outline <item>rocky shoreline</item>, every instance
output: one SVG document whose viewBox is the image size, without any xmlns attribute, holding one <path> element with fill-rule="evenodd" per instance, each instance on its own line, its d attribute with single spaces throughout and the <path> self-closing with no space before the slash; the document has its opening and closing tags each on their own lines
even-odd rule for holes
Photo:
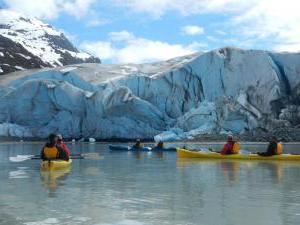
<svg viewBox="0 0 300 225">
<path fill-rule="evenodd" d="M 274 132 L 267 132 L 260 130 L 255 130 L 244 133 L 245 134 L 235 135 L 235 139 L 242 142 L 268 142 L 275 135 L 280 141 L 285 142 L 300 142 L 300 128 L 282 128 L 272 131 Z M 225 134 L 205 134 L 197 136 L 193 139 L 186 139 L 175 141 L 173 142 L 192 142 L 190 143 L 197 142 L 224 142 L 228 136 Z M 0 142 L 18 142 L 22 141 L 27 142 L 44 142 L 48 139 L 38 138 L 28 138 L 6 137 L 0 137 Z M 119 143 L 123 143 L 134 142 L 136 139 L 113 138 L 111 139 L 96 139 L 96 142 Z M 76 139 L 76 142 L 89 142 L 89 139 L 79 139 L 81 140 Z M 154 139 L 140 139 L 144 142 L 154 142 Z M 71 142 L 72 139 L 68 138 L 65 140 Z"/>
</svg>

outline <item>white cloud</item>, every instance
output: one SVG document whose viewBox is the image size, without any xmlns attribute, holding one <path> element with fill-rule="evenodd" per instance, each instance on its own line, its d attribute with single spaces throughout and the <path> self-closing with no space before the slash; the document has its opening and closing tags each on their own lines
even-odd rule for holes
<svg viewBox="0 0 300 225">
<path fill-rule="evenodd" d="M 77 18 L 80 18 L 85 15 L 90 11 L 91 7 L 98 0 L 25 0 L 27 1 L 21 0 L 4 0 L 4 2 L 8 8 L 28 15 L 33 16 L 40 18 L 51 19 L 57 18 L 62 11 L 68 14 Z"/>
<path fill-rule="evenodd" d="M 255 4 L 246 11 L 241 13 L 237 16 L 233 17 L 232 21 L 232 25 L 233 25 L 241 30 L 243 36 L 254 39 L 260 42 L 269 40 L 275 50 L 279 49 L 284 50 L 300 50 L 299 45 L 300 47 L 300 15 L 299 10 L 300 6 L 300 2 L 296 0 L 287 0 L 283 1 L 279 0 L 257 0 Z M 280 48 L 277 46 L 281 46 Z"/>
<path fill-rule="evenodd" d="M 80 18 L 85 15 L 89 12 L 90 8 L 96 1 L 97 0 L 75 0 L 71 1 L 63 1 L 64 3 L 62 4 L 63 6 L 64 11 L 68 13 L 68 14 L 73 16 L 77 18 Z"/>
<path fill-rule="evenodd" d="M 216 30 L 215 33 L 219 35 L 224 36 L 228 34 L 224 31 L 222 30 Z"/>
<path fill-rule="evenodd" d="M 230 34 L 238 38 L 242 42 L 253 43 L 253 47 L 262 43 L 266 43 L 269 48 L 278 49 L 278 47 L 288 50 L 299 50 L 300 38 L 300 15 L 299 11 L 300 7 L 300 1 L 296 0 L 208 0 L 158 0 L 114 0 L 116 6 L 120 7 L 124 7 L 134 12 L 142 13 L 146 13 L 156 18 L 160 18 L 165 14 L 169 12 L 175 11 L 185 16 L 189 16 L 197 14 L 220 14 L 225 15 L 225 20 L 221 21 L 217 21 L 218 25 L 216 28 L 222 32 L 216 31 L 220 35 L 226 36 Z"/>
<path fill-rule="evenodd" d="M 96 27 L 104 25 L 108 23 L 109 23 L 109 21 L 105 19 L 92 19 L 88 21 L 86 25 L 89 27 Z"/>
<path fill-rule="evenodd" d="M 161 18 L 167 13 L 179 13 L 184 16 L 199 15 L 207 14 L 216 16 L 216 24 L 206 24 L 205 27 L 213 28 L 216 35 L 224 36 L 223 40 L 234 39 L 238 41 L 235 45 L 242 43 L 252 45 L 248 47 L 264 46 L 278 50 L 291 50 L 295 51 L 300 50 L 300 15 L 299 11 L 300 7 L 300 1 L 296 0 L 197 0 L 108 0 L 24 0 L 3 0 L 7 7 L 34 16 L 41 18 L 52 19 L 58 17 L 60 13 L 66 13 L 77 18 L 89 15 L 89 20 L 86 26 L 99 26 L 106 22 L 98 18 L 100 12 L 93 10 L 92 6 L 96 4 L 99 6 L 109 6 L 105 9 L 117 9 L 118 14 L 125 13 L 120 8 L 128 12 L 143 13 L 151 15 L 146 19 L 153 18 Z M 195 34 L 202 31 L 190 29 L 186 34 Z M 226 45 L 228 44 L 223 41 L 219 42 Z M 126 38 L 121 36 L 113 38 Z M 116 12 L 113 10 L 108 12 Z"/>
<path fill-rule="evenodd" d="M 5 4 L 11 9 L 33 16 L 41 18 L 45 18 L 52 19 L 57 17 L 59 12 L 59 8 L 57 4 L 57 1 L 51 0 L 35 1 L 37 0 L 26 0 L 26 2 L 23 1 L 25 0 L 4 0 Z"/>
<path fill-rule="evenodd" d="M 205 37 L 208 38 L 206 39 L 212 42 L 218 42 L 219 40 L 219 39 L 213 36 L 209 35 Z"/>
<path fill-rule="evenodd" d="M 285 43 L 283 44 L 279 44 L 274 46 L 274 50 L 279 51 L 297 52 L 300 52 L 300 43 Z"/>
<path fill-rule="evenodd" d="M 134 35 L 134 34 L 131 33 L 125 30 L 118 32 L 113 32 L 109 33 L 109 35 L 110 39 L 114 42 L 123 41 L 129 41 L 134 40 L 136 39 Z"/>
<path fill-rule="evenodd" d="M 192 0 L 184 0 L 186 1 L 180 0 L 114 0 L 116 4 L 114 5 L 128 8 L 133 11 L 138 12 L 144 12 L 156 17 L 160 17 L 169 11 L 177 11 L 184 15 L 189 15 L 202 13 L 215 12 L 233 12 L 239 10 L 244 7 L 250 4 L 252 0 L 196 0 L 198 1 Z"/>
<path fill-rule="evenodd" d="M 187 35 L 199 35 L 204 33 L 204 28 L 199 26 L 191 25 L 186 26 L 182 27 L 182 32 Z"/>
<path fill-rule="evenodd" d="M 189 45 L 171 44 L 166 42 L 151 40 L 139 37 L 137 37 L 133 34 L 127 31 L 123 31 L 119 32 L 113 32 L 109 34 L 109 41 L 89 42 L 85 42 L 81 44 L 81 48 L 88 52 L 99 57 L 104 60 L 109 60 L 113 63 L 140 63 L 157 61 L 166 60 L 174 57 L 181 56 L 193 53 L 199 50 L 199 48 L 204 46 L 199 43 L 195 42 Z"/>
<path fill-rule="evenodd" d="M 85 42 L 80 45 L 81 48 L 90 53 L 98 57 L 101 56 L 101 60 L 105 60 L 112 59 L 115 57 L 116 51 L 112 45 L 112 43 L 107 41 L 108 42 L 103 41 L 99 41 L 97 42 Z"/>
</svg>

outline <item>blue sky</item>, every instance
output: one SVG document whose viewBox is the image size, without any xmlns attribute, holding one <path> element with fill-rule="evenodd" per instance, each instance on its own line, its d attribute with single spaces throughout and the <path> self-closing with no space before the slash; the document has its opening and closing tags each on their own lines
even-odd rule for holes
<svg viewBox="0 0 300 225">
<path fill-rule="evenodd" d="M 279 51 L 300 51 L 300 15 L 298 11 L 300 4 L 297 0 L 196 0 L 42 0 L 0 0 L 1 7 L 16 10 L 31 16 L 37 17 L 63 31 L 77 47 L 101 58 L 104 63 L 137 63 L 163 60 L 199 51 L 205 51 L 226 46 L 233 46 L 248 49 L 261 49 Z"/>
</svg>

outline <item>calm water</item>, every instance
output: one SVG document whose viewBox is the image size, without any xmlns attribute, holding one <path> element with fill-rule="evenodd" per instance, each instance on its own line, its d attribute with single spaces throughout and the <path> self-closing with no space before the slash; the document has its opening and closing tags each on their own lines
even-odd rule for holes
<svg viewBox="0 0 300 225">
<path fill-rule="evenodd" d="M 97 160 L 75 160 L 71 169 L 54 173 L 40 173 L 38 160 L 30 160 L 23 162 L 9 162 L 9 156 L 15 156 L 19 154 L 38 154 L 41 148 L 41 144 L 0 144 L 0 225 L 18 224 L 35 225 L 77 224 L 94 225 L 98 224 L 107 225 L 142 225 L 146 224 L 195 225 L 300 225 L 300 163 L 295 163 L 253 162 L 178 160 L 175 153 L 171 152 L 160 154 L 150 153 L 132 154 L 126 152 L 111 153 L 104 144 L 90 144 L 69 145 L 75 152 L 99 152 L 101 157 Z M 291 151 L 296 151 L 299 146 L 294 145 L 289 147 Z"/>
</svg>

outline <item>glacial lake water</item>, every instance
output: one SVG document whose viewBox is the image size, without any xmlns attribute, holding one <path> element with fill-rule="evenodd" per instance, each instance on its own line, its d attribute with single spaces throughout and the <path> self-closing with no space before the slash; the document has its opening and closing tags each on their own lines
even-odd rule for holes
<svg viewBox="0 0 300 225">
<path fill-rule="evenodd" d="M 29 160 L 22 162 L 10 162 L 8 157 L 19 155 L 38 154 L 43 144 L 18 143 L 0 144 L 0 225 L 7 225 L 72 225 L 76 224 L 93 225 L 229 225 L 300 225 L 300 163 L 278 162 L 261 162 L 178 160 L 175 152 L 155 153 L 147 153 L 109 152 L 107 144 L 81 144 L 69 145 L 73 152 L 99 152 L 100 158 L 96 160 L 87 159 L 81 160 L 74 160 L 71 169 L 54 173 L 40 172 L 38 160 Z M 284 145 L 289 152 L 300 153 L 300 145 Z M 265 145 L 244 145 L 245 149 L 255 151 L 265 148 Z M 197 147 L 196 143 L 191 147 Z M 218 148 L 218 144 L 213 147 Z"/>
</svg>

